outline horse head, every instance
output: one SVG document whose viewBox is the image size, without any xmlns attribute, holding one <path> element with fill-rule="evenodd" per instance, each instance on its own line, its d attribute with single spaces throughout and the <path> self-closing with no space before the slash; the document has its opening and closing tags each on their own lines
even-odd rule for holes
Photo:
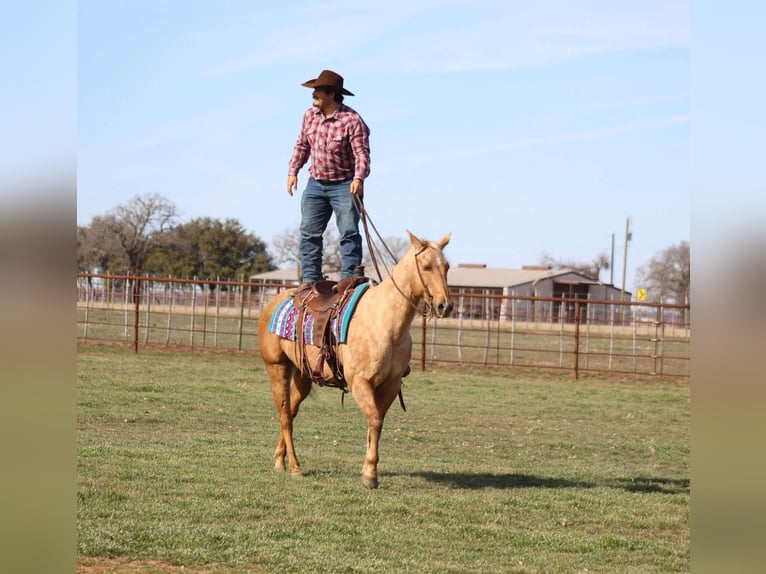
<svg viewBox="0 0 766 574">
<path fill-rule="evenodd" d="M 449 316 L 453 308 L 453 303 L 449 293 L 447 281 L 447 273 L 449 269 L 449 265 L 442 251 L 449 242 L 452 233 L 448 233 L 437 242 L 423 240 L 408 231 L 414 254 L 415 266 L 420 286 L 415 288 L 418 295 L 422 297 L 429 311 L 434 313 L 437 317 L 442 318 Z"/>
</svg>

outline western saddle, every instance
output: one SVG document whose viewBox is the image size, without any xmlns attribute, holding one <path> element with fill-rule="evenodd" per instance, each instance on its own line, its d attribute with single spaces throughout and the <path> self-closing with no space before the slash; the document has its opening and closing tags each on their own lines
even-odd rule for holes
<svg viewBox="0 0 766 574">
<path fill-rule="evenodd" d="M 293 304 L 299 311 L 296 326 L 297 335 L 296 340 L 302 375 L 322 386 L 326 385 L 341 388 L 345 393 L 348 389 L 343 372 L 343 368 L 337 357 L 338 342 L 330 327 L 332 319 L 338 319 L 340 311 L 359 285 L 368 282 L 369 278 L 357 275 L 345 278 L 338 282 L 327 280 L 321 280 L 311 283 L 304 283 L 297 287 L 293 297 Z M 313 344 L 320 348 L 315 364 L 311 367 L 306 351 L 306 344 L 304 334 L 306 319 L 309 314 L 313 316 L 312 336 Z M 333 373 L 333 380 L 327 382 L 323 375 L 325 360 Z"/>
</svg>

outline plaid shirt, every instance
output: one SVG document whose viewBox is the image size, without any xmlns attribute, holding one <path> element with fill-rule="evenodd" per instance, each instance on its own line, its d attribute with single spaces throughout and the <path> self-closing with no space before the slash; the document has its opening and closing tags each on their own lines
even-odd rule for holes
<svg viewBox="0 0 766 574">
<path fill-rule="evenodd" d="M 332 117 L 326 118 L 321 110 L 313 108 L 306 111 L 303 117 L 301 130 L 290 161 L 288 175 L 296 175 L 311 155 L 312 161 L 308 172 L 313 178 L 319 180 L 342 181 L 354 178 L 366 179 L 370 172 L 369 128 L 358 113 L 344 104 L 340 104 Z"/>
</svg>

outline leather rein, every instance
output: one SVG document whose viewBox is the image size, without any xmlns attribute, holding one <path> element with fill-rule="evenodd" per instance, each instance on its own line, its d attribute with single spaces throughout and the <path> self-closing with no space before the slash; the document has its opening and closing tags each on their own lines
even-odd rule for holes
<svg viewBox="0 0 766 574">
<path fill-rule="evenodd" d="M 355 207 L 360 216 L 363 226 L 370 256 L 380 281 L 383 281 L 383 277 L 380 271 L 375 253 L 377 251 L 380 256 L 380 249 L 375 246 L 371 237 L 368 226 L 368 220 L 378 239 L 385 249 L 389 256 L 396 264 L 398 261 L 378 231 L 364 206 L 363 200 L 358 196 L 352 195 Z M 428 247 L 425 243 L 415 254 L 415 264 L 417 273 L 423 287 L 424 295 L 423 299 L 424 307 L 421 311 L 418 306 L 402 289 L 396 282 L 390 272 L 387 266 L 383 264 L 388 274 L 397 290 L 416 312 L 425 317 L 429 317 L 434 313 L 433 306 L 433 297 L 428 286 L 423 277 L 420 264 L 418 258 Z"/>
</svg>

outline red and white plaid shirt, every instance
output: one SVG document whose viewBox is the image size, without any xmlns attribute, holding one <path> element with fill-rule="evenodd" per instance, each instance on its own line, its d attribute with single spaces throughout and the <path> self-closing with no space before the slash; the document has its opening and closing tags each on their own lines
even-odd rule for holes
<svg viewBox="0 0 766 574">
<path fill-rule="evenodd" d="M 312 161 L 308 172 L 313 178 L 319 180 L 342 181 L 354 178 L 366 179 L 370 172 L 370 164 L 369 129 L 359 114 L 351 108 L 341 103 L 333 115 L 326 119 L 322 110 L 314 108 L 308 109 L 304 114 L 300 133 L 290 161 L 288 175 L 296 175 L 311 155 Z"/>
</svg>

